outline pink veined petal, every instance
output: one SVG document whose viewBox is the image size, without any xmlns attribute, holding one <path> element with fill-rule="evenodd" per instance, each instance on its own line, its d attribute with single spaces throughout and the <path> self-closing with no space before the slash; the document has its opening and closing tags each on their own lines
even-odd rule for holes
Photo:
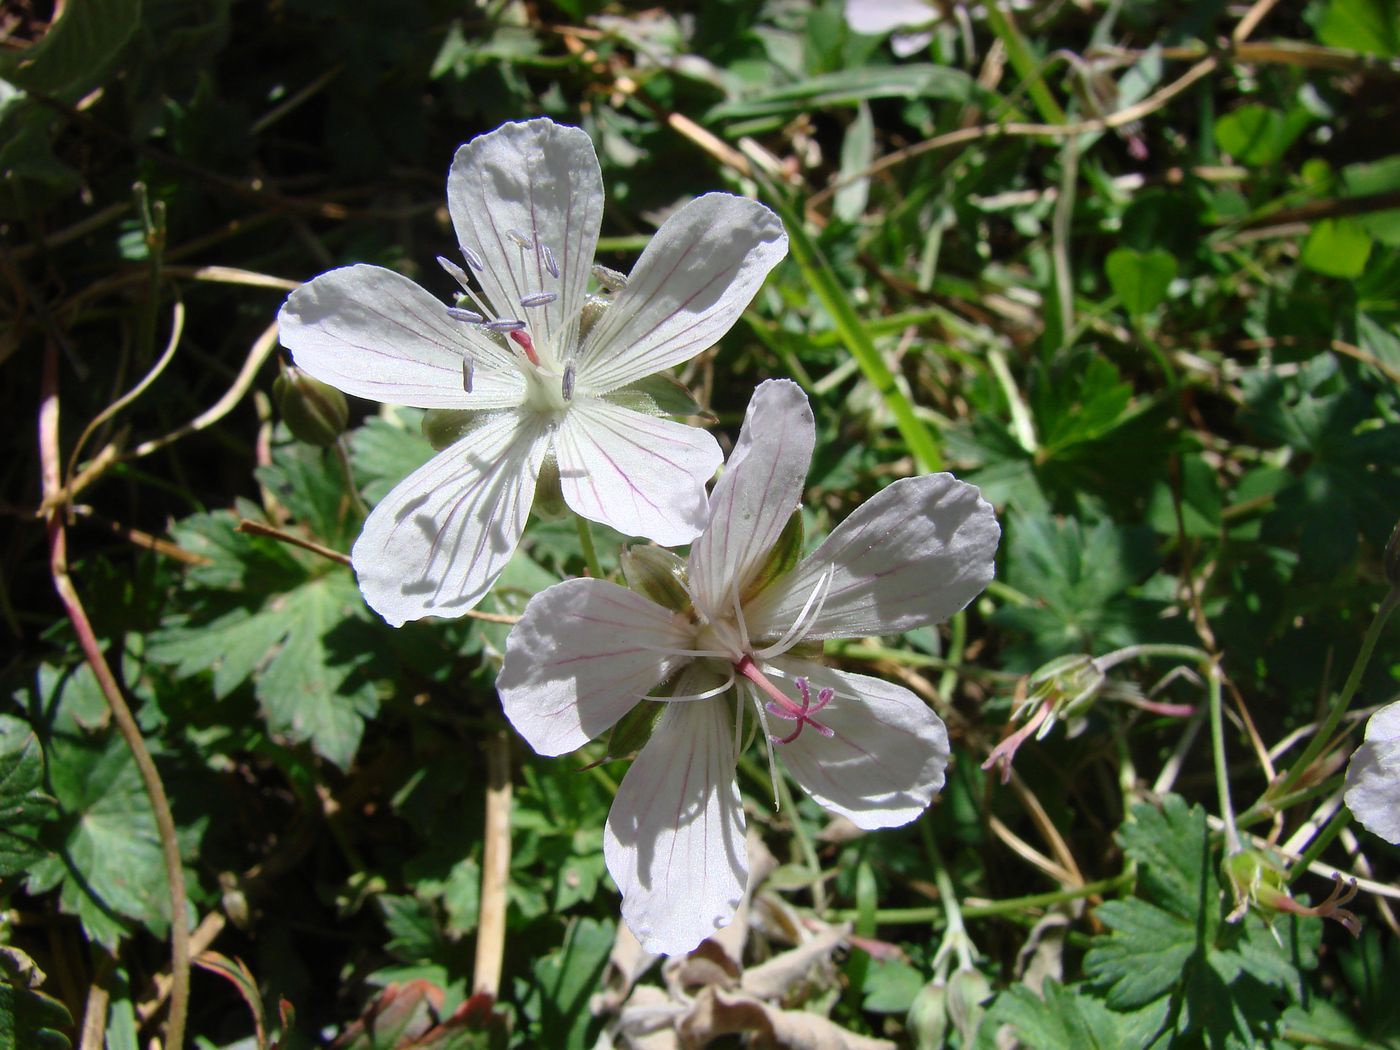
<svg viewBox="0 0 1400 1050">
<path fill-rule="evenodd" d="M 778 217 L 760 203 L 728 194 L 711 193 L 690 201 L 664 222 L 630 273 L 627 284 L 589 334 L 579 354 L 578 389 L 589 394 L 611 391 L 684 361 L 714 344 L 729 330 L 756 295 L 767 275 L 787 253 L 787 236 Z"/>
<path fill-rule="evenodd" d="M 807 662 L 781 658 L 771 664 L 784 674 L 778 683 L 796 696 L 791 680 L 800 674 L 808 678 L 813 698 L 823 686 L 834 689 L 836 695 L 812 717 L 835 733 L 829 738 L 807 725 L 792 743 L 774 745 L 779 759 L 814 800 L 864 829 L 899 826 L 918 818 L 942 787 L 951 752 L 944 722 L 921 700 L 905 688 L 875 678 L 842 672 Z M 774 730 L 791 731 L 791 722 L 773 722 Z"/>
<path fill-rule="evenodd" d="M 710 524 L 692 546 L 688 565 L 692 594 L 709 618 L 732 615 L 730 595 L 732 584 L 741 592 L 745 581 L 759 568 L 800 501 L 815 440 L 815 423 L 806 397 L 798 385 L 788 380 L 769 380 L 759 384 L 751 400 L 737 444 L 710 496 Z"/>
<path fill-rule="evenodd" d="M 496 682 L 506 717 L 537 753 L 550 756 L 571 752 L 605 731 L 688 659 L 661 651 L 688 648 L 693 631 L 682 617 L 616 584 L 594 579 L 574 579 L 557 584 L 533 597 L 507 639 L 504 664 Z"/>
<path fill-rule="evenodd" d="M 719 702 L 669 703 L 654 733 L 623 779 L 609 815 L 604 836 L 604 853 L 608 870 L 623 894 L 622 916 L 646 951 L 671 955 L 685 953 L 732 920 L 744 892 L 748 871 L 743 808 L 735 780 L 736 761 L 727 704 Z M 684 673 L 677 689 L 688 691 L 699 677 Z"/>
<path fill-rule="evenodd" d="M 1400 701 L 1382 708 L 1373 714 L 1367 725 L 1365 741 L 1351 756 L 1346 775 L 1345 802 L 1357 820 L 1372 833 L 1394 844 L 1400 845 Z"/>
<path fill-rule="evenodd" d="M 508 411 L 488 420 L 407 477 L 374 508 L 352 550 L 352 560 L 365 601 L 393 626 L 426 616 L 457 617 L 471 609 L 489 590 L 517 548 L 532 503 L 538 472 L 548 446 L 547 429 L 530 415 Z"/>
<path fill-rule="evenodd" d="M 351 394 L 386 403 L 425 408 L 512 408 L 524 399 L 524 381 L 499 346 L 475 328 L 448 317 L 446 305 L 409 279 L 384 268 L 362 264 L 329 271 L 292 292 L 279 312 L 279 339 L 291 352 L 296 365 L 318 379 Z M 471 394 L 464 389 L 463 356 L 470 356 L 475 366 Z"/>
<path fill-rule="evenodd" d="M 862 504 L 795 570 L 754 597 L 744 608 L 751 637 L 758 639 L 778 638 L 790 627 L 824 574 L 835 567 L 823 607 L 803 636 L 815 640 L 898 633 L 943 620 L 967 605 L 992 580 L 1000 530 L 993 510 L 976 488 L 945 473 L 898 480 Z"/>
<path fill-rule="evenodd" d="M 484 270 L 469 269 L 497 314 L 529 321 L 536 346 L 556 362 L 572 340 L 589 279 L 600 226 L 604 197 L 600 167 L 591 141 L 585 131 L 539 118 L 524 122 L 506 124 L 463 145 L 456 153 L 448 178 L 448 208 L 460 243 L 483 262 Z M 553 292 L 559 297 L 545 306 L 521 307 L 521 299 L 539 292 Z M 515 237 L 523 236 L 528 246 L 522 247 Z"/>
<path fill-rule="evenodd" d="M 582 516 L 608 525 L 626 535 L 644 536 L 665 547 L 688 543 L 703 529 L 707 515 L 705 485 L 723 459 L 718 444 L 709 432 L 592 398 L 576 398 L 556 432 L 555 443 L 562 495 L 570 508 Z"/>
</svg>

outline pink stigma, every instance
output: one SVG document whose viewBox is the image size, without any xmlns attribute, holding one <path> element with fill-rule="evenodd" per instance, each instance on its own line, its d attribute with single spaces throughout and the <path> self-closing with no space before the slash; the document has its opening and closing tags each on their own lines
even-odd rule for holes
<svg viewBox="0 0 1400 1050">
<path fill-rule="evenodd" d="M 750 680 L 772 699 L 765 706 L 768 712 L 781 719 L 798 723 L 793 732 L 785 738 L 772 737 L 774 742 L 782 744 L 790 743 L 797 739 L 804 725 L 810 725 L 824 737 L 831 738 L 835 735 L 832 729 L 810 717 L 827 705 L 834 697 L 834 690 L 826 686 L 819 690 L 815 704 L 812 700 L 809 683 L 805 677 L 799 677 L 794 681 L 803 700 L 800 706 L 780 690 L 773 683 L 759 668 L 751 656 L 746 655 L 734 664 L 735 672 Z"/>
<path fill-rule="evenodd" d="M 509 332 L 509 338 L 518 344 L 523 350 L 530 363 L 538 367 L 540 362 L 532 340 L 528 332 L 523 330 Z"/>
</svg>

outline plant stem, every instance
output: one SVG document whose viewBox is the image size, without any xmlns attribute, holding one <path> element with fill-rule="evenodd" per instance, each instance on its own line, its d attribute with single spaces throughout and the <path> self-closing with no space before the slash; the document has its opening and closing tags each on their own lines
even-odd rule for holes
<svg viewBox="0 0 1400 1050">
<path fill-rule="evenodd" d="M 1208 687 L 1210 720 L 1215 776 L 1221 814 L 1225 827 L 1227 854 L 1235 854 L 1241 847 L 1231 799 L 1224 743 L 1221 678 L 1218 665 L 1212 664 L 1208 671 Z"/>
<path fill-rule="evenodd" d="M 996 0 L 985 4 L 988 25 L 1006 48 L 1007 54 L 1043 121 L 1049 124 L 1066 124 L 1066 114 L 1056 101 L 1042 78 L 1037 60 L 1019 29 Z"/>
<path fill-rule="evenodd" d="M 575 513 L 574 516 L 581 548 L 583 556 L 589 575 L 596 579 L 604 579 L 604 574 L 599 564 L 590 524 L 585 518 Z"/>
<path fill-rule="evenodd" d="M 980 905 L 965 904 L 960 907 L 964 920 L 1000 916 L 1035 908 L 1042 908 L 1069 901 L 1115 891 L 1130 886 L 1136 876 L 1131 872 L 1125 872 L 1117 876 L 1070 889 L 995 901 Z M 946 916 L 946 909 L 941 905 L 921 907 L 882 909 L 876 912 L 877 924 L 886 925 L 929 923 Z M 836 909 L 829 914 L 830 918 L 840 921 L 853 921 L 857 916 L 855 909 Z"/>
<path fill-rule="evenodd" d="M 172 985 L 165 1046 L 174 1050 L 183 1047 L 189 992 L 190 957 L 187 895 L 175 824 L 165 789 L 145 741 L 104 654 L 68 570 L 59 429 L 58 345 L 50 338 L 44 359 L 43 390 L 39 419 L 39 440 L 50 553 L 50 570 L 54 585 L 69 617 L 82 650 L 109 707 L 118 730 L 131 753 L 150 803 L 165 864 L 169 892 Z"/>
<path fill-rule="evenodd" d="M 1346 827 L 1351 819 L 1351 811 L 1344 805 L 1338 805 L 1327 822 L 1290 867 L 1285 877 L 1285 882 L 1290 884 L 1299 876 L 1308 871 L 1310 866 Z"/>
<path fill-rule="evenodd" d="M 1266 791 L 1241 819 L 1254 818 L 1257 811 L 1265 812 L 1273 810 L 1281 799 L 1289 795 L 1316 760 L 1333 743 L 1332 738 L 1355 695 L 1384 625 L 1400 600 L 1400 591 L 1392 587 L 1382 601 L 1364 637 L 1359 651 L 1341 693 L 1333 705 L 1327 719 L 1302 754 L 1290 767 L 1286 774 Z"/>
</svg>

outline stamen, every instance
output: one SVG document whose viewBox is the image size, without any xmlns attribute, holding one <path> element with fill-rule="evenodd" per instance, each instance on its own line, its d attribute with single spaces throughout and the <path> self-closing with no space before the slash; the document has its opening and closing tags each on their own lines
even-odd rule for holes
<svg viewBox="0 0 1400 1050">
<path fill-rule="evenodd" d="M 663 702 L 688 702 L 708 699 L 724 693 L 734 685 L 736 680 L 734 674 L 730 673 L 726 681 L 720 686 L 692 694 L 677 694 L 666 696 L 645 696 L 641 699 Z"/>
<path fill-rule="evenodd" d="M 447 312 L 450 317 L 455 320 L 470 324 L 480 324 L 485 321 L 485 317 L 481 314 L 477 312 L 454 306 L 447 308 Z"/>
<path fill-rule="evenodd" d="M 773 790 L 775 812 L 780 810 L 780 798 L 777 783 L 777 776 L 775 759 L 772 744 L 773 737 L 770 731 L 764 707 L 754 692 L 750 695 L 757 712 L 759 722 L 762 728 L 767 754 L 771 785 Z"/>
<path fill-rule="evenodd" d="M 462 368 L 463 388 L 466 393 L 471 393 L 473 386 L 474 366 L 470 357 L 464 355 L 462 362 Z"/>
<path fill-rule="evenodd" d="M 442 269 L 465 289 L 469 287 L 469 278 L 465 271 L 455 263 L 443 256 L 439 255 L 436 258 Z"/>
<path fill-rule="evenodd" d="M 524 330 L 528 326 L 524 320 L 504 318 L 486 322 L 482 325 L 489 331 L 502 334 L 514 334 Z"/>
<path fill-rule="evenodd" d="M 459 248 L 464 258 L 472 268 L 479 272 L 484 272 L 485 268 L 484 262 L 479 255 L 470 248 L 465 245 L 459 245 Z"/>
<path fill-rule="evenodd" d="M 603 287 L 612 292 L 618 292 L 626 286 L 628 277 L 620 272 L 596 263 L 592 268 L 591 272 Z"/>
<path fill-rule="evenodd" d="M 522 249 L 531 249 L 534 245 L 534 240 L 524 233 L 514 228 L 506 230 L 507 237 L 513 241 Z"/>
<path fill-rule="evenodd" d="M 562 396 L 564 401 L 571 401 L 573 394 L 576 374 L 574 365 L 570 364 L 565 367 L 562 378 Z"/>
<path fill-rule="evenodd" d="M 509 338 L 520 346 L 532 365 L 539 367 L 541 363 L 531 337 L 528 332 L 524 331 L 524 323 L 520 322 L 520 329 L 509 331 Z"/>
<path fill-rule="evenodd" d="M 520 305 L 524 308 L 532 308 L 547 305 L 554 302 L 558 299 L 558 294 L 550 291 L 542 291 L 523 296 L 520 300 Z"/>
<path fill-rule="evenodd" d="M 546 245 L 541 245 L 542 254 L 545 267 L 552 277 L 556 279 L 560 278 L 560 271 L 553 253 L 551 249 Z"/>
<path fill-rule="evenodd" d="M 759 651 L 755 654 L 767 660 L 781 655 L 801 642 L 821 614 L 834 577 L 835 567 L 833 563 L 818 581 L 792 625 L 778 641 Z M 807 615 L 811 610 L 811 617 Z"/>
</svg>

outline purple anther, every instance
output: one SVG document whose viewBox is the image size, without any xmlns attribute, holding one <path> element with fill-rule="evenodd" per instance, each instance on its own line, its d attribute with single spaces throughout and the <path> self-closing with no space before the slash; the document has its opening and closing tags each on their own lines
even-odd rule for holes
<svg viewBox="0 0 1400 1050">
<path fill-rule="evenodd" d="M 437 261 L 444 271 L 456 280 L 465 290 L 469 285 L 469 278 L 465 271 L 455 263 L 443 256 L 438 255 Z"/>
<path fill-rule="evenodd" d="M 564 370 L 562 378 L 562 396 L 564 401 L 571 401 L 573 394 L 576 375 L 574 364 L 567 364 Z"/>
<path fill-rule="evenodd" d="M 465 245 L 460 245 L 460 250 L 463 256 L 471 267 L 479 272 L 484 272 L 485 268 L 485 264 L 479 255 L 470 248 Z"/>
<path fill-rule="evenodd" d="M 520 300 L 521 307 L 528 309 L 547 305 L 554 302 L 558 299 L 558 294 L 549 290 L 524 295 Z"/>
<path fill-rule="evenodd" d="M 560 271 L 553 252 L 547 245 L 542 245 L 541 248 L 545 268 L 553 278 L 559 279 Z"/>
<path fill-rule="evenodd" d="M 528 327 L 525 321 L 517 319 L 505 318 L 484 323 L 483 327 L 492 332 L 505 334 L 524 330 Z"/>
<path fill-rule="evenodd" d="M 485 320 L 483 315 L 477 312 L 459 307 L 453 306 L 449 306 L 447 309 L 448 316 L 455 320 L 470 324 L 482 324 Z"/>
<path fill-rule="evenodd" d="M 794 682 L 802 698 L 800 710 L 785 709 L 774 701 L 769 701 L 766 705 L 766 710 L 771 714 L 786 721 L 792 721 L 797 723 L 792 733 L 785 737 L 771 737 L 775 743 L 786 744 L 793 742 L 799 737 L 804 725 L 809 725 L 822 736 L 828 738 L 834 737 L 834 730 L 811 717 L 827 705 L 834 697 L 834 689 L 827 687 L 820 688 L 815 704 L 813 703 L 809 684 L 805 677 L 797 677 Z"/>
<path fill-rule="evenodd" d="M 534 245 L 534 241 L 524 233 L 514 228 L 506 230 L 507 237 L 513 241 L 522 249 L 531 249 Z"/>
<path fill-rule="evenodd" d="M 462 360 L 462 370 L 463 388 L 466 393 L 471 393 L 473 386 L 474 366 L 472 360 L 465 355 Z"/>
</svg>

